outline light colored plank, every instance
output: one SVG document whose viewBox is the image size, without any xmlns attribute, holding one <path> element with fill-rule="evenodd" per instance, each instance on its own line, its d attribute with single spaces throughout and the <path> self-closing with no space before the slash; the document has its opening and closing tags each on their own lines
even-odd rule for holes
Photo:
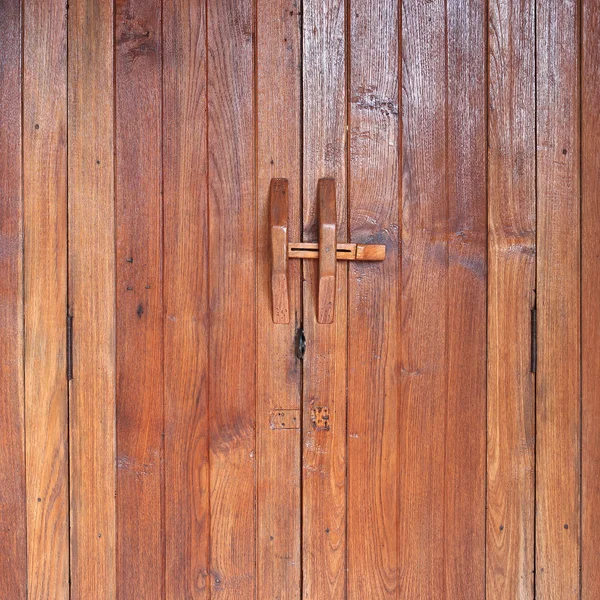
<svg viewBox="0 0 600 600">
<path fill-rule="evenodd" d="M 0 594 L 15 600 L 25 600 L 27 587 L 27 554 L 25 490 L 23 334 L 23 214 L 21 144 L 21 6 L 19 0 L 0 2 L 0 21 L 2 28 L 0 39 L 0 112 L 2 119 L 0 130 L 0 266 L 0 387 L 0 429 L 2 433 L 0 448 L 0 535 Z"/>
<path fill-rule="evenodd" d="M 600 487 L 600 314 L 598 307 L 600 292 L 600 113 L 600 3 L 596 0 L 585 0 L 582 4 L 582 128 L 582 303 L 582 457 L 582 527 L 581 538 L 582 548 L 581 559 L 582 577 L 581 588 L 583 600 L 594 600 L 600 597 Z"/>
<path fill-rule="evenodd" d="M 347 262 L 337 261 L 335 318 L 332 324 L 317 323 L 318 291 L 318 261 L 303 261 L 303 320 L 307 343 L 303 376 L 303 598 L 335 600 L 346 597 L 346 401 L 347 365 Z M 345 45 L 346 20 L 344 0 L 305 0 L 303 8 L 303 241 L 316 242 L 318 238 L 318 213 L 317 192 L 318 180 L 327 177 L 335 178 L 337 209 L 338 242 L 347 242 L 346 133 L 347 123 Z M 314 418 L 319 408 L 328 408 L 329 417 L 328 426 L 318 427 Z"/>
<path fill-rule="evenodd" d="M 396 599 L 398 591 L 398 551 L 397 528 L 398 506 L 398 478 L 399 324 L 399 263 L 398 248 L 400 147 L 399 142 L 399 28 L 400 6 L 397 0 L 360 0 L 353 2 L 350 14 L 350 110 L 349 217 L 350 237 L 353 242 L 380 243 L 387 254 L 383 263 L 353 263 L 349 264 L 348 380 L 348 598 L 358 600 L 363 598 Z M 357 256 L 369 257 L 369 253 L 362 251 Z"/>
<path fill-rule="evenodd" d="M 208 68 L 209 252 L 208 265 L 210 313 L 209 358 L 210 470 L 210 504 L 211 508 L 210 547 L 211 599 L 242 600 L 255 598 L 256 538 L 255 505 L 256 311 L 256 225 L 254 119 L 253 108 L 254 41 L 253 2 L 249 0 L 208 0 Z"/>
<path fill-rule="evenodd" d="M 208 257 L 206 77 L 206 16 L 204 3 L 178 0 L 163 4 L 163 99 L 164 254 L 165 352 L 165 484 L 166 598 L 170 600 L 188 599 L 201 600 L 209 597 L 208 568 L 209 535 L 208 444 Z"/>
<path fill-rule="evenodd" d="M 112 598 L 116 595 L 115 528 L 116 511 L 115 418 L 115 261 L 113 131 L 113 12 L 110 3 L 98 3 L 91 0 L 71 0 L 69 8 L 69 149 L 68 164 L 69 186 L 69 306 L 73 321 L 73 379 L 70 384 L 69 415 L 70 421 L 71 599 Z"/>
<path fill-rule="evenodd" d="M 46 3 L 27 2 L 24 6 L 23 105 L 24 246 L 26 472 L 27 480 L 28 596 L 31 600 L 66 599 L 69 594 L 68 408 L 66 366 L 67 258 L 67 49 L 66 6 L 62 0 L 53 0 Z"/>
<path fill-rule="evenodd" d="M 489 103 L 488 196 L 489 200 L 488 365 L 487 598 L 498 600 L 509 598 L 534 599 L 534 544 L 535 377 L 531 370 L 531 314 L 535 285 L 536 214 L 535 210 L 535 29 L 533 1 L 508 0 L 490 2 L 489 27 Z"/>
<path fill-rule="evenodd" d="M 164 593 L 162 489 L 163 378 L 162 219 L 161 175 L 161 4 L 159 0 L 119 0 L 116 4 L 115 26 L 116 136 L 116 212 L 117 429 L 117 585 L 119 600 L 138 598 L 162 598 Z"/>
<path fill-rule="evenodd" d="M 268 192 L 271 178 L 282 177 L 288 179 L 288 238 L 294 242 L 300 239 L 301 210 L 300 185 L 301 144 L 300 123 L 301 116 L 300 101 L 301 74 L 298 69 L 301 43 L 300 14 L 296 0 L 258 0 L 257 5 L 257 167 L 258 213 L 257 320 L 257 598 L 279 598 L 283 600 L 299 600 L 301 580 L 301 515 L 300 502 L 301 454 L 300 419 L 301 397 L 301 363 L 295 354 L 294 343 L 297 329 L 301 322 L 300 279 L 301 261 L 287 260 L 287 274 L 289 301 L 289 324 L 274 324 L 271 314 L 268 221 Z M 272 411 L 284 414 L 285 429 L 273 429 Z"/>
<path fill-rule="evenodd" d="M 580 592 L 580 325 L 580 105 L 579 82 L 579 11 L 577 2 L 558 0 L 538 0 L 537 5 L 537 235 L 538 243 L 537 266 L 537 291 L 538 359 L 536 379 L 536 597 L 565 600 L 579 598 Z"/>
</svg>

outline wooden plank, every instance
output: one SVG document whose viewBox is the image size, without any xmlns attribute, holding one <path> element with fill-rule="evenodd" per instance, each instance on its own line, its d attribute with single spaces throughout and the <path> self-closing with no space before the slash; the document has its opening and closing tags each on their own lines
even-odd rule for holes
<svg viewBox="0 0 600 600">
<path fill-rule="evenodd" d="M 349 227 L 352 242 L 385 243 L 386 257 L 382 263 L 351 263 L 349 267 L 348 378 L 348 599 L 368 598 L 397 599 L 398 571 L 397 519 L 398 515 L 398 450 L 399 280 L 398 232 L 399 206 L 399 28 L 400 6 L 398 0 L 361 0 L 353 2 L 350 14 L 350 100 Z"/>
<path fill-rule="evenodd" d="M 115 421 L 115 261 L 113 131 L 113 11 L 110 3 L 98 3 L 91 0 L 71 0 L 69 7 L 69 154 L 68 158 L 69 194 L 69 307 L 73 320 L 73 367 L 69 401 L 70 423 L 71 599 L 111 598 L 116 596 L 115 529 L 116 510 Z"/>
<path fill-rule="evenodd" d="M 447 291 L 448 329 L 447 347 L 448 357 L 445 456 L 445 595 L 457 599 L 468 590 L 469 597 L 485 598 L 486 492 L 486 433 L 487 251 L 486 149 L 487 145 L 486 75 L 487 51 L 487 0 L 460 0 L 447 3 L 447 126 L 446 171 L 448 212 L 448 287 Z"/>
<path fill-rule="evenodd" d="M 163 597 L 163 546 L 161 489 L 163 413 L 163 342 L 161 152 L 161 4 L 158 0 L 119 0 L 116 5 L 116 57 L 116 242 L 117 376 L 117 585 L 119 598 Z"/>
<path fill-rule="evenodd" d="M 210 501 L 211 511 L 210 540 L 211 598 L 242 600 L 255 597 L 256 538 L 255 517 L 255 489 L 256 297 L 256 243 L 255 162 L 253 98 L 254 13 L 252 0 L 208 0 L 208 67 L 209 251 L 208 267 L 210 308 L 209 361 L 210 434 Z"/>
<path fill-rule="evenodd" d="M 347 262 L 337 262 L 335 319 L 331 325 L 317 323 L 318 291 L 318 261 L 303 261 L 303 321 L 307 342 L 303 371 L 303 571 L 303 598 L 335 600 L 346 597 L 346 400 L 347 366 Z M 318 241 L 318 218 L 317 189 L 319 179 L 329 177 L 336 180 L 338 242 L 347 242 L 346 133 L 347 118 L 346 75 L 346 25 L 345 4 L 343 0 L 305 0 L 303 8 L 303 241 Z M 329 419 L 326 426 L 318 427 L 314 418 L 321 407 L 328 409 Z"/>
<path fill-rule="evenodd" d="M 0 130 L 0 260 L 0 391 L 0 428 L 2 432 L 2 442 L 0 446 L 0 550 L 0 589 L 7 598 L 22 600 L 26 599 L 27 581 L 27 545 L 25 493 L 23 331 L 23 216 L 21 140 L 21 6 L 18 0 L 0 2 L 0 22 L 4 25 L 0 42 L 0 112 L 2 119 Z"/>
<path fill-rule="evenodd" d="M 419 5 L 405 2 L 403 12 L 403 159 L 404 163 L 402 289 L 402 356 L 400 429 L 400 597 L 460 597 L 466 588 L 473 597 L 484 596 L 485 504 L 485 360 L 486 232 L 485 169 L 485 12 L 483 2 L 476 0 L 447 4 L 436 2 Z"/>
<path fill-rule="evenodd" d="M 600 394 L 600 363 L 598 350 L 600 346 L 600 313 L 597 308 L 600 291 L 600 205 L 598 194 L 600 187 L 600 115 L 598 111 L 600 99 L 600 3 L 596 0 L 585 0 L 582 4 L 582 139 L 582 291 L 582 446 L 582 503 L 581 562 L 582 574 L 581 591 L 583 600 L 593 600 L 600 597 L 600 523 L 598 516 L 600 509 Z"/>
<path fill-rule="evenodd" d="M 533 1 L 510 0 L 490 3 L 489 26 L 489 48 L 488 199 L 489 203 L 488 362 L 487 566 L 487 597 L 491 599 L 517 598 L 534 599 L 534 551 L 535 377 L 531 370 L 531 323 L 535 284 L 536 215 L 535 200 L 535 9 Z"/>
<path fill-rule="evenodd" d="M 301 439 L 300 420 L 301 398 L 301 362 L 296 356 L 294 345 L 297 330 L 302 320 L 300 272 L 301 260 L 287 260 L 287 273 L 289 304 L 289 324 L 274 324 L 271 314 L 268 220 L 268 195 L 271 178 L 285 178 L 288 182 L 288 240 L 300 241 L 301 221 L 301 104 L 301 74 L 299 70 L 301 45 L 300 10 L 297 0 L 258 0 L 256 4 L 257 18 L 256 44 L 257 100 L 257 214 L 258 250 L 257 275 L 257 437 L 257 598 L 279 598 L 283 600 L 299 600 L 301 596 Z M 271 416 L 272 412 L 283 413 L 284 417 L 274 422 Z M 278 423 L 285 423 L 285 429 L 272 429 Z"/>
<path fill-rule="evenodd" d="M 538 221 L 537 288 L 538 361 L 536 375 L 537 412 L 536 419 L 536 597 L 562 599 L 579 598 L 580 586 L 580 323 L 580 171 L 579 16 L 578 3 L 559 0 L 539 1 L 537 5 L 537 217 Z"/>
<path fill-rule="evenodd" d="M 163 4 L 163 90 L 164 259 L 164 298 L 166 319 L 164 323 L 165 423 L 165 484 L 166 598 L 208 599 L 209 492 L 208 487 L 208 258 L 206 72 L 206 13 L 204 3 L 190 3 L 179 0 Z"/>
<path fill-rule="evenodd" d="M 25 3 L 23 14 L 24 47 L 23 58 L 23 159 L 24 227 L 25 384 L 28 568 L 28 595 L 29 599 L 67 598 L 69 594 L 69 521 L 68 454 L 68 411 L 66 365 L 67 263 L 67 47 L 66 6 L 63 0 L 53 0 L 46 3 Z"/>
</svg>

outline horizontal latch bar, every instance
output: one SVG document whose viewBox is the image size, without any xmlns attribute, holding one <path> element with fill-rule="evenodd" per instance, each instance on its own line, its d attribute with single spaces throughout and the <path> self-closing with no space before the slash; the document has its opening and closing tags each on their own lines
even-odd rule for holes
<svg viewBox="0 0 600 600">
<path fill-rule="evenodd" d="M 336 256 L 337 260 L 367 261 L 381 261 L 385 259 L 386 249 L 385 245 L 367 244 L 339 243 L 336 249 Z M 313 243 L 301 242 L 299 243 L 288 243 L 288 258 L 318 259 L 319 255 L 319 243 Z"/>
</svg>

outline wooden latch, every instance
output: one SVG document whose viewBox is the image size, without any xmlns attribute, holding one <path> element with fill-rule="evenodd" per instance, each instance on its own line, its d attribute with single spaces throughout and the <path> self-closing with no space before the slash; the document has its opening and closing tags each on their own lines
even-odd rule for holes
<svg viewBox="0 0 600 600">
<path fill-rule="evenodd" d="M 289 297 L 287 273 L 287 260 L 291 258 L 319 259 L 319 270 L 317 320 L 321 324 L 333 323 L 336 286 L 336 260 L 377 261 L 384 261 L 386 249 L 384 245 L 337 243 L 337 223 L 335 181 L 329 178 L 319 179 L 317 191 L 319 226 L 319 243 L 292 242 L 288 242 L 288 181 L 284 179 L 272 179 L 270 189 L 271 251 L 272 265 L 271 280 L 274 323 L 289 323 Z"/>
</svg>

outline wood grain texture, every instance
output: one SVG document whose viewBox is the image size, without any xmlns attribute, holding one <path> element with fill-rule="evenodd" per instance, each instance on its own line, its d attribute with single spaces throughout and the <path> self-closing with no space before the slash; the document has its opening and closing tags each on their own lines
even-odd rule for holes
<svg viewBox="0 0 600 600">
<path fill-rule="evenodd" d="M 182 0 L 163 4 L 163 86 L 164 274 L 165 319 L 164 323 L 165 423 L 165 480 L 166 598 L 171 600 L 188 599 L 202 600 L 209 597 L 208 570 L 209 548 L 208 389 L 208 252 L 206 66 L 206 12 L 204 3 L 190 3 Z"/>
<path fill-rule="evenodd" d="M 482 1 L 448 3 L 434 2 L 422 5 L 406 2 L 403 8 L 403 159 L 402 356 L 400 429 L 400 597 L 462 597 L 466 589 L 473 598 L 484 596 L 485 478 L 485 336 L 486 255 L 485 142 L 485 11 Z"/>
<path fill-rule="evenodd" d="M 335 318 L 332 324 L 317 323 L 318 291 L 318 261 L 303 261 L 303 320 L 307 343 L 303 374 L 303 596 L 312 600 L 338 600 L 346 597 L 346 415 L 347 357 L 347 262 L 337 261 Z M 337 212 L 338 242 L 347 242 L 346 132 L 347 120 L 346 73 L 346 17 L 344 0 L 305 0 L 303 7 L 303 241 L 316 242 L 318 238 L 318 213 L 317 192 L 318 180 L 326 177 L 335 179 Z M 316 426 L 315 415 L 320 408 L 328 408 L 329 419 L 326 427 Z"/>
<path fill-rule="evenodd" d="M 317 319 L 319 323 L 328 324 L 333 322 L 334 314 L 336 283 L 336 266 L 337 240 L 335 180 L 330 178 L 319 179 L 317 192 L 319 239 L 318 272 L 319 281 L 318 286 L 318 300 Z"/>
<path fill-rule="evenodd" d="M 348 315 L 348 599 L 364 598 L 397 599 L 398 569 L 398 544 L 397 535 L 398 499 L 397 479 L 398 467 L 399 268 L 398 243 L 400 149 L 399 144 L 399 27 L 400 7 L 397 0 L 361 0 L 352 3 L 350 14 L 350 79 L 349 223 L 351 242 L 385 244 L 386 256 L 382 263 L 351 263 L 349 267 Z"/>
<path fill-rule="evenodd" d="M 117 588 L 119 599 L 163 597 L 163 521 L 161 495 L 163 412 L 163 345 L 161 143 L 161 8 L 159 0 L 118 0 L 116 4 L 115 59 L 116 85 L 116 237 L 117 357 Z"/>
<path fill-rule="evenodd" d="M 300 121 L 301 73 L 299 69 L 301 57 L 300 3 L 295 0 L 260 0 L 256 3 L 257 17 L 256 45 L 257 93 L 257 213 L 258 251 L 257 276 L 257 511 L 257 598 L 278 598 L 282 600 L 299 600 L 301 595 L 301 437 L 300 422 L 301 396 L 301 362 L 296 356 L 294 345 L 296 332 L 302 321 L 300 272 L 301 261 L 287 260 L 287 274 L 289 301 L 289 324 L 273 324 L 269 294 L 268 223 L 268 192 L 271 178 L 286 178 L 288 182 L 288 238 L 294 241 L 300 240 L 301 222 L 301 146 Z M 283 408 L 286 429 L 272 429 L 270 414 Z M 297 416 L 297 425 L 289 424 L 289 417 Z"/>
<path fill-rule="evenodd" d="M 271 256 L 270 258 L 271 276 L 272 319 L 275 324 L 288 324 L 290 320 L 288 269 L 288 221 L 289 217 L 288 186 L 288 179 L 275 178 L 270 181 L 269 196 L 269 228 Z"/>
<path fill-rule="evenodd" d="M 27 543 L 25 497 L 25 459 L 23 343 L 23 213 L 21 147 L 21 5 L 19 0 L 0 2 L 0 21 L 2 28 L 0 39 L 0 112 L 2 119 L 0 130 L 0 273 L 0 367 L 0 429 L 1 433 L 0 454 L 0 557 L 0 598 L 8 600 L 25 600 L 27 587 Z"/>
<path fill-rule="evenodd" d="M 28 564 L 28 599 L 67 599 L 69 594 L 68 408 L 66 369 L 67 249 L 67 29 L 65 3 L 61 0 L 44 3 L 28 2 L 23 7 L 23 158 L 24 224 L 25 386 Z"/>
<path fill-rule="evenodd" d="M 600 293 L 600 166 L 600 71 L 600 4 L 597 0 L 584 0 L 582 4 L 582 129 L 582 240 L 582 315 L 582 471 L 581 594 L 583 600 L 593 600 L 600 597 L 600 522 L 598 518 L 600 507 L 600 315 L 598 308 L 598 299 Z"/>
<path fill-rule="evenodd" d="M 488 197 L 489 201 L 488 286 L 488 448 L 487 503 L 487 597 L 491 599 L 517 598 L 534 599 L 534 559 L 535 377 L 531 371 L 531 315 L 535 285 L 536 216 L 535 193 L 535 8 L 533 1 L 491 1 L 489 17 L 489 46 Z"/>
<path fill-rule="evenodd" d="M 116 537 L 115 390 L 116 385 L 115 326 L 115 264 L 113 118 L 113 11 L 110 3 L 98 3 L 91 0 L 71 0 L 69 8 L 69 90 L 68 136 L 69 140 L 68 174 L 69 248 L 69 309 L 73 319 L 73 368 L 69 399 L 71 547 L 71 599 L 114 598 L 116 593 L 115 541 Z"/>
<path fill-rule="evenodd" d="M 538 243 L 537 266 L 537 337 L 538 357 L 536 380 L 536 597 L 565 600 L 579 597 L 580 587 L 580 327 L 580 184 L 579 13 L 577 1 L 537 1 L 537 235 Z"/>
<path fill-rule="evenodd" d="M 210 491 L 211 523 L 210 538 L 211 598 L 241 600 L 255 598 L 256 531 L 255 522 L 255 423 L 256 379 L 256 248 L 255 150 L 253 109 L 254 51 L 254 16 L 252 0 L 208 0 L 208 68 L 209 254 L 208 266 L 210 307 L 209 361 L 210 425 Z"/>
</svg>

